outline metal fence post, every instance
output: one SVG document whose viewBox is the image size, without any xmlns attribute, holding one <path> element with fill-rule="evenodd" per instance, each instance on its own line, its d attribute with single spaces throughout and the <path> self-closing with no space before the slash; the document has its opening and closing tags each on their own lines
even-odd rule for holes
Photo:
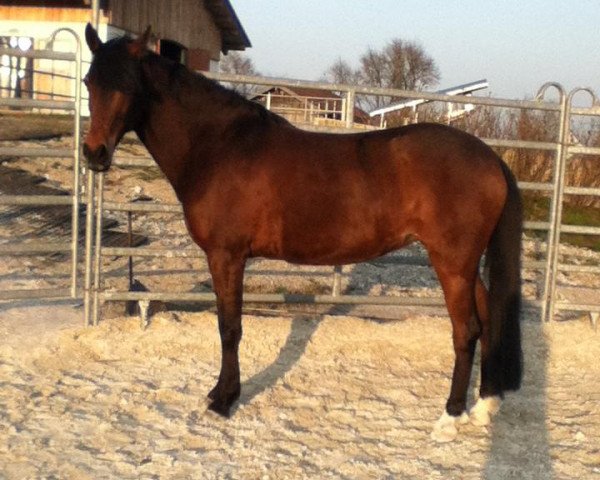
<svg viewBox="0 0 600 480">
<path fill-rule="evenodd" d="M 346 103 L 345 108 L 346 106 L 345 124 L 346 128 L 350 129 L 353 128 L 354 120 L 354 114 L 355 94 L 354 90 L 351 89 L 346 92 Z"/>
<path fill-rule="evenodd" d="M 96 173 L 88 169 L 87 173 L 86 202 L 87 207 L 86 212 L 85 251 L 84 272 L 84 325 L 89 327 L 92 323 L 91 319 L 92 301 L 92 273 L 93 258 L 94 204 L 94 194 L 96 179 L 95 180 Z"/>
<path fill-rule="evenodd" d="M 334 268 L 332 288 L 332 296 L 336 297 L 340 295 L 341 293 L 341 284 L 343 268 L 341 265 L 335 265 Z"/>
<path fill-rule="evenodd" d="M 101 277 L 101 252 L 102 244 L 103 222 L 103 208 L 104 186 L 104 173 L 100 173 L 96 175 L 97 179 L 96 204 L 96 222 L 94 256 L 94 262 L 93 266 L 94 274 L 93 286 L 92 321 L 93 325 L 96 326 L 99 320 L 99 296 Z"/>
<path fill-rule="evenodd" d="M 564 88 L 559 84 L 554 82 L 550 82 L 543 85 L 539 90 L 536 96 L 536 100 L 543 100 L 545 94 L 549 88 L 554 88 L 558 91 L 560 108 L 559 130 L 557 139 L 556 158 L 553 173 L 553 191 L 551 202 L 549 216 L 549 226 L 547 241 L 545 273 L 544 278 L 544 286 L 542 294 L 541 313 L 541 317 L 542 321 L 546 321 L 550 318 L 548 314 L 550 307 L 553 303 L 551 299 L 554 294 L 555 274 L 554 268 L 556 255 L 556 238 L 560 239 L 555 228 L 558 211 L 560 211 L 559 202 L 562 202 L 562 198 L 559 199 L 559 192 L 564 174 L 564 170 L 563 166 L 564 160 L 565 138 L 564 131 L 568 123 L 567 98 Z"/>
</svg>

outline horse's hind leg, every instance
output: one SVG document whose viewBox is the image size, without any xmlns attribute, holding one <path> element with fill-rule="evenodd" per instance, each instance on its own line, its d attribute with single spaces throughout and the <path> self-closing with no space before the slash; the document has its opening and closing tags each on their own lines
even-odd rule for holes
<svg viewBox="0 0 600 480">
<path fill-rule="evenodd" d="M 478 425 L 489 425 L 492 416 L 499 410 L 502 396 L 495 392 L 490 377 L 490 372 L 488 371 L 489 347 L 490 342 L 489 335 L 489 319 L 488 302 L 489 292 L 478 275 L 476 282 L 476 300 L 477 312 L 482 328 L 480 339 L 481 367 L 481 381 L 479 393 L 479 397 L 476 404 L 470 411 L 470 419 L 473 424 Z"/>
<path fill-rule="evenodd" d="M 432 433 L 432 438 L 437 441 L 452 441 L 458 433 L 457 423 L 467 423 L 466 404 L 467 393 L 471 374 L 476 343 L 481 330 L 475 308 L 475 288 L 476 266 L 472 274 L 465 274 L 465 271 L 460 269 L 455 271 L 445 268 L 441 262 L 437 262 L 433 256 L 432 261 L 443 289 L 445 298 L 453 329 L 453 343 L 455 354 L 455 362 L 450 392 L 445 411 L 436 424 Z"/>
<path fill-rule="evenodd" d="M 208 395 L 212 402 L 208 407 L 223 416 L 228 416 L 230 408 L 240 395 L 240 375 L 238 349 L 242 334 L 241 316 L 242 310 L 243 278 L 245 263 L 245 258 L 238 258 L 225 251 L 208 252 L 208 261 L 213 281 L 213 286 L 217 299 L 218 322 L 222 348 L 221 369 L 218 382 Z"/>
</svg>

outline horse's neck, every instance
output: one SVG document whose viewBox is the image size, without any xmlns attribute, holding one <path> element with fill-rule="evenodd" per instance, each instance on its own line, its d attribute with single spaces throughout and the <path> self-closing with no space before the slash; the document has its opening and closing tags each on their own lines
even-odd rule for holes
<svg viewBox="0 0 600 480">
<path fill-rule="evenodd" d="M 193 101 L 182 101 L 171 95 L 161 95 L 159 100 L 151 101 L 146 120 L 138 135 L 150 153 L 174 188 L 178 195 L 182 194 L 180 188 L 191 162 L 195 163 L 194 170 L 201 168 L 201 163 L 210 160 L 211 151 L 214 145 L 214 138 L 225 126 L 226 120 L 213 113 L 210 108 L 203 108 L 209 101 L 203 102 L 201 95 L 195 95 Z"/>
<path fill-rule="evenodd" d="M 169 87 L 169 73 L 158 59 L 152 66 L 147 78 L 153 82 L 150 86 L 150 90 L 155 90 L 157 94 L 149 102 L 148 114 L 143 126 L 138 133 L 142 141 L 178 193 L 178 185 L 187 173 L 187 168 L 193 161 L 195 170 L 201 167 L 201 163 L 210 160 L 216 140 L 227 130 L 231 123 L 248 114 L 252 115 L 252 109 L 243 100 L 233 97 L 211 81 L 202 77 L 197 77 L 192 74 L 182 76 L 179 91 L 175 92 Z"/>
<path fill-rule="evenodd" d="M 190 149 L 190 140 L 182 113 L 173 100 L 165 99 L 157 106 L 153 106 L 143 127 L 137 132 L 139 137 L 172 185 L 176 187 Z"/>
</svg>

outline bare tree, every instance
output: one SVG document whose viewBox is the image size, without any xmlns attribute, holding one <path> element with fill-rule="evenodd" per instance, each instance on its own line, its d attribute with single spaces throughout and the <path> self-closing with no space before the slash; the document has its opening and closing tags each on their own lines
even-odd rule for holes
<svg viewBox="0 0 600 480">
<path fill-rule="evenodd" d="M 340 58 L 330 67 L 327 70 L 323 76 L 323 80 L 335 83 L 353 85 L 359 83 L 359 77 L 358 72 L 351 67 L 347 62 Z"/>
<path fill-rule="evenodd" d="M 440 78 L 440 75 L 434 60 L 428 55 L 419 43 L 399 39 L 393 39 L 381 51 L 370 48 L 359 59 L 360 67 L 354 71 L 344 60 L 340 59 L 328 69 L 325 76 L 332 81 L 342 83 L 353 83 L 366 86 L 407 90 L 422 90 L 436 86 Z M 396 99 L 387 97 L 363 96 L 358 98 L 362 107 L 366 109 L 373 109 L 390 103 Z"/>
<path fill-rule="evenodd" d="M 236 51 L 231 51 L 226 55 L 224 56 L 220 63 L 220 71 L 224 73 L 251 76 L 255 76 L 259 75 L 253 64 L 252 60 L 248 57 Z M 256 90 L 256 86 L 250 84 L 234 83 L 229 86 L 234 90 L 243 95 L 247 96 Z"/>
</svg>

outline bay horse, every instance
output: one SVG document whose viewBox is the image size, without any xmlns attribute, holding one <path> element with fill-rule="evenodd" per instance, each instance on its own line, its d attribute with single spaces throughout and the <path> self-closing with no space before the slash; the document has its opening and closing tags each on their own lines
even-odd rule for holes
<svg viewBox="0 0 600 480">
<path fill-rule="evenodd" d="M 101 173 L 109 169 L 115 148 L 126 132 L 135 131 L 174 189 L 182 206 L 189 234 L 206 254 L 216 296 L 222 352 L 219 379 L 208 395 L 210 409 L 226 417 L 241 391 L 238 352 L 242 331 L 241 325 L 244 266 L 250 257 L 261 257 L 301 264 L 336 265 L 365 261 L 403 247 L 416 239 L 424 245 L 441 284 L 452 325 L 455 360 L 450 392 L 445 410 L 433 429 L 432 438 L 443 442 L 455 438 L 459 423 L 470 418 L 466 410 L 467 393 L 477 340 L 481 346 L 481 381 L 478 401 L 471 411 L 471 421 L 486 425 L 499 406 L 504 391 L 519 389 L 522 373 L 520 326 L 520 257 L 522 226 L 522 209 L 519 191 L 511 171 L 485 143 L 466 133 L 440 124 L 417 124 L 393 129 L 351 134 L 312 133 L 296 128 L 284 119 L 211 80 L 147 49 L 150 29 L 136 39 L 122 37 L 103 43 L 92 26 L 88 24 L 85 39 L 94 57 L 84 83 L 88 86 L 91 123 L 83 144 L 88 167 Z M 485 250 L 490 289 L 483 283 L 478 266 Z"/>
</svg>

